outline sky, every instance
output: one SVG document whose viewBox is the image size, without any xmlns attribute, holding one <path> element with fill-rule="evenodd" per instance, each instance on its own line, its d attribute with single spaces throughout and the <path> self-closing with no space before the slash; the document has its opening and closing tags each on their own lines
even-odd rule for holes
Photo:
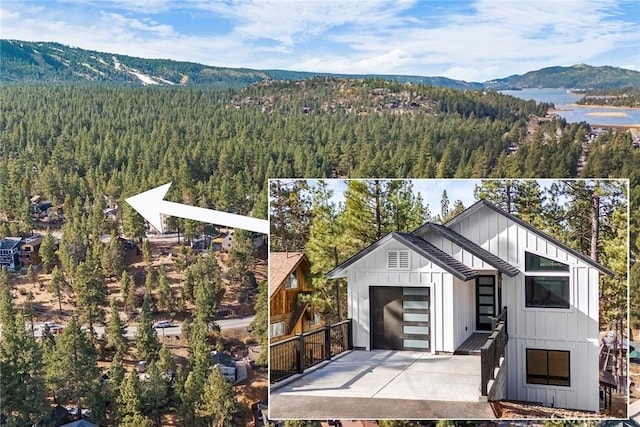
<svg viewBox="0 0 640 427">
<path fill-rule="evenodd" d="M 271 0 L 68 0 L 31 1 L 1 0 L 0 5 L 0 38 L 33 41 L 53 41 L 79 48 L 150 58 L 163 58 L 194 62 L 215 66 L 358 74 L 392 74 L 448 77 L 455 79 L 480 82 L 556 65 L 565 66 L 583 63 L 596 66 L 607 65 L 640 70 L 640 2 L 636 0 Z"/>
<path fill-rule="evenodd" d="M 462 202 L 465 208 L 469 207 L 477 201 L 474 196 L 474 191 L 475 187 L 481 184 L 483 180 L 479 179 L 411 179 L 413 186 L 413 191 L 415 195 L 420 194 L 425 204 L 429 209 L 432 216 L 440 214 L 443 191 L 447 191 L 447 196 L 449 200 L 449 207 L 453 208 L 454 203 L 458 200 Z M 348 180 L 342 179 L 324 179 L 333 193 L 331 199 L 336 205 L 344 202 L 344 194 L 347 188 Z M 545 189 L 550 188 L 552 184 L 559 182 L 555 179 L 537 179 L 541 189 Z M 306 180 L 311 186 L 317 186 L 317 180 Z M 294 179 L 280 179 L 281 181 L 286 182 L 294 181 Z M 558 200 L 559 203 L 564 203 L 564 200 Z"/>
</svg>

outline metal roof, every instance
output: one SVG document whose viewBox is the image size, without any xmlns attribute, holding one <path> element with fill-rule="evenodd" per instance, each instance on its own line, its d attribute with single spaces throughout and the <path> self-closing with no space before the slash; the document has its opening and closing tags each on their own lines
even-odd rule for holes
<svg viewBox="0 0 640 427">
<path fill-rule="evenodd" d="M 519 272 L 518 268 L 512 265 L 456 232 L 445 226 L 433 223 L 427 223 L 420 228 L 420 232 L 431 230 L 465 250 L 510 277 L 516 276 Z"/>
<path fill-rule="evenodd" d="M 390 232 L 337 267 L 326 274 L 325 277 L 329 279 L 343 277 L 342 273 L 351 265 L 384 244 L 391 240 L 397 241 L 442 268 L 456 277 L 464 281 L 472 279 L 478 276 L 478 273 L 418 236 L 408 233 Z"/>
</svg>

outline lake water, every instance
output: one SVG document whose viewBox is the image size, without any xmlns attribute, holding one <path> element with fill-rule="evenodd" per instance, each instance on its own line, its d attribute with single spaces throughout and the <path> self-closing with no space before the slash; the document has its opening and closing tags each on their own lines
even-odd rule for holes
<svg viewBox="0 0 640 427">
<path fill-rule="evenodd" d="M 556 89 L 544 88 L 542 89 L 504 90 L 499 92 L 504 94 L 527 100 L 533 99 L 537 102 L 548 102 L 554 104 L 558 114 L 564 118 L 569 122 L 586 122 L 592 125 L 636 125 L 640 124 L 640 110 L 626 109 L 598 108 L 585 108 L 572 106 L 581 96 L 570 93 L 565 89 Z M 596 115 L 594 114 L 607 113 L 616 113 L 615 117 Z"/>
</svg>

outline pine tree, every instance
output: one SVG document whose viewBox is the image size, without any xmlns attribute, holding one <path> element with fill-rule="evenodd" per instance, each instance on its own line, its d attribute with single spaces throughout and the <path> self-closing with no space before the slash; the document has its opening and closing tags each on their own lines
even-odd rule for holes
<svg viewBox="0 0 640 427">
<path fill-rule="evenodd" d="M 141 243 L 146 233 L 145 228 L 146 230 L 145 220 L 131 207 L 125 203 L 123 211 L 123 229 L 124 235 L 131 239 L 137 241 L 135 242 Z"/>
<path fill-rule="evenodd" d="M 73 281 L 73 289 L 76 296 L 76 307 L 82 307 L 81 316 L 82 321 L 88 323 L 92 336 L 94 333 L 94 327 L 96 324 L 104 321 L 104 311 L 102 307 L 106 304 L 106 298 L 107 292 L 103 281 L 95 267 L 87 262 L 80 262 L 74 272 Z"/>
<path fill-rule="evenodd" d="M 110 240 L 102 254 L 101 261 L 101 265 L 103 273 L 106 277 L 119 277 L 124 271 L 126 262 L 125 261 L 125 257 L 126 255 L 122 243 L 115 232 L 111 234 Z"/>
<path fill-rule="evenodd" d="M 37 276 L 38 278 L 37 272 L 33 266 L 34 265 L 29 265 L 27 269 L 26 276 L 27 274 L 27 280 L 35 287 L 37 284 Z"/>
<path fill-rule="evenodd" d="M 309 225 L 308 220 L 308 212 L 310 205 L 310 201 L 307 195 L 309 188 L 306 180 L 295 180 L 291 181 L 281 180 L 272 180 L 270 189 L 271 199 L 270 207 L 271 211 L 270 219 L 271 251 L 301 251 L 307 238 Z"/>
<path fill-rule="evenodd" d="M 55 295 L 58 301 L 59 305 L 59 312 L 62 313 L 62 309 L 61 305 L 63 293 L 68 289 L 68 285 L 64 277 L 62 272 L 55 266 L 51 274 L 51 280 L 48 287 L 49 292 Z"/>
<path fill-rule="evenodd" d="M 209 426 L 216 427 L 221 427 L 233 425 L 233 418 L 237 411 L 237 405 L 234 398 L 232 386 L 226 380 L 218 369 L 212 369 L 203 388 L 202 397 L 197 408 L 197 415 L 203 418 Z"/>
<path fill-rule="evenodd" d="M 42 353 L 32 334 L 24 328 L 25 320 L 23 316 L 17 314 L 13 305 L 11 294 L 7 286 L 0 286 L 0 321 L 2 325 L 2 338 L 0 342 L 0 372 L 2 376 L 0 383 L 0 402 L 6 425 L 27 425 L 38 424 L 45 421 L 49 417 L 45 396 L 45 389 L 42 379 Z"/>
<path fill-rule="evenodd" d="M 142 243 L 142 248 L 141 248 L 143 259 L 143 260 L 146 264 L 150 264 L 152 261 L 152 254 L 150 242 L 148 239 L 144 239 Z"/>
<path fill-rule="evenodd" d="M 59 404 L 65 405 L 69 404 L 77 408 L 79 413 L 86 407 L 86 403 L 91 399 L 90 394 L 95 391 L 94 384 L 98 376 L 97 359 L 96 353 L 90 342 L 89 337 L 81 330 L 80 325 L 76 318 L 72 318 L 61 335 L 57 335 L 54 349 L 48 356 L 45 365 L 45 376 L 48 387 L 52 390 Z"/>
<path fill-rule="evenodd" d="M 141 391 L 141 386 L 138 374 L 136 370 L 132 370 L 123 380 L 120 386 L 120 393 L 117 400 L 118 409 L 118 413 L 123 423 L 131 422 L 132 418 L 141 415 L 142 408 Z"/>
<path fill-rule="evenodd" d="M 142 412 L 154 420 L 156 425 L 162 425 L 161 421 L 163 416 L 167 411 L 167 406 L 169 402 L 169 385 L 166 377 L 166 373 L 160 370 L 156 363 L 151 363 L 147 368 L 148 379 L 143 382 L 141 396 Z"/>
<path fill-rule="evenodd" d="M 123 301 L 123 303 L 125 299 L 129 292 L 129 287 L 133 285 L 131 276 L 125 271 L 123 271 L 121 275 L 120 284 L 120 294 Z"/>
<path fill-rule="evenodd" d="M 121 418 L 120 406 L 119 402 L 121 391 L 121 387 L 125 379 L 126 372 L 123 365 L 122 356 L 118 353 L 116 353 L 111 361 L 108 372 L 107 389 L 107 397 L 110 402 L 112 402 L 111 411 L 111 418 L 117 421 Z"/>
<path fill-rule="evenodd" d="M 250 233 L 244 230 L 234 230 L 233 243 L 229 252 L 226 264 L 228 268 L 227 276 L 230 282 L 238 288 L 241 293 L 245 293 L 251 290 L 249 284 L 248 273 L 252 268 L 255 261 L 253 254 L 254 250 L 252 238 Z"/>
<path fill-rule="evenodd" d="M 179 399 L 178 412 L 185 425 L 197 425 L 198 420 L 196 411 L 200 402 L 202 397 L 202 393 L 206 379 L 203 373 L 192 370 L 188 374 L 177 390 Z"/>
<path fill-rule="evenodd" d="M 259 285 L 255 303 L 256 314 L 250 325 L 251 333 L 254 337 L 256 337 L 261 348 L 260 356 L 257 363 L 264 366 L 267 362 L 268 346 L 268 282 L 264 281 Z"/>
<path fill-rule="evenodd" d="M 158 309 L 161 311 L 165 311 L 169 312 L 173 310 L 174 302 L 173 294 L 166 275 L 165 270 L 163 265 L 161 265 L 158 271 Z"/>
<path fill-rule="evenodd" d="M 138 327 L 135 334 L 136 348 L 136 354 L 139 360 L 144 360 L 150 363 L 158 359 L 160 344 L 155 328 L 153 326 L 149 304 L 147 299 L 145 298 L 138 321 Z"/>
<path fill-rule="evenodd" d="M 57 244 L 50 229 L 48 228 L 46 233 L 40 246 L 39 253 L 42 259 L 43 266 L 46 273 L 49 273 L 54 266 L 58 263 L 56 252 L 56 248 Z"/>
<path fill-rule="evenodd" d="M 331 200 L 333 193 L 324 181 L 318 181 L 313 196 L 313 201 L 310 213 L 311 221 L 309 239 L 305 247 L 305 252 L 309 258 L 311 278 L 314 291 L 313 299 L 316 304 L 324 309 L 325 313 L 335 313 L 337 319 L 341 319 L 342 315 L 341 293 L 340 289 L 345 285 L 339 281 L 328 282 L 323 275 L 340 264 L 345 254 L 339 256 L 342 252 L 340 245 L 343 232 L 343 222 L 339 222 L 337 207 Z"/>
<path fill-rule="evenodd" d="M 117 307 L 117 303 L 114 297 L 110 302 L 110 317 L 105 330 L 107 341 L 106 348 L 113 348 L 118 355 L 125 355 L 128 347 L 128 342 L 125 335 L 126 331 L 125 326 L 120 317 Z"/>
<path fill-rule="evenodd" d="M 162 344 L 159 354 L 159 359 L 157 365 L 160 371 L 164 373 L 167 373 L 171 371 L 175 372 L 177 368 L 177 364 L 173 356 L 167 346 Z"/>
</svg>

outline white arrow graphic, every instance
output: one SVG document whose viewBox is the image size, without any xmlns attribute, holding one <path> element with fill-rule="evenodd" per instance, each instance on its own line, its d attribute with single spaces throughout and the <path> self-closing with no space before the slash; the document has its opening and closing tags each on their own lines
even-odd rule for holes
<svg viewBox="0 0 640 427">
<path fill-rule="evenodd" d="M 166 194 L 172 183 L 168 183 L 163 185 L 128 198 L 126 200 L 135 210 L 157 229 L 164 232 L 161 214 L 172 216 L 219 225 L 267 234 L 269 233 L 269 222 L 265 220 L 187 205 L 177 203 L 164 200 Z"/>
</svg>

